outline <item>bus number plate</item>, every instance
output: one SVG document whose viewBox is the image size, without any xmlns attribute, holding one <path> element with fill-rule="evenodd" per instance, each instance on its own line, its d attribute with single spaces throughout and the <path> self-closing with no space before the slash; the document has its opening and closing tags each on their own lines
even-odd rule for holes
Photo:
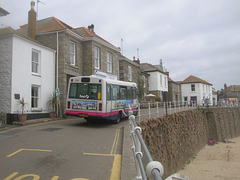
<svg viewBox="0 0 240 180">
<path fill-rule="evenodd" d="M 80 117 L 88 117 L 88 114 L 79 114 Z"/>
</svg>

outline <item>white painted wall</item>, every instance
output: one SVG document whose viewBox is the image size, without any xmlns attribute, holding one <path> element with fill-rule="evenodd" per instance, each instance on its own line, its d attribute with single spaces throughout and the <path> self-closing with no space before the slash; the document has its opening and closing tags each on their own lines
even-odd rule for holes
<svg viewBox="0 0 240 180">
<path fill-rule="evenodd" d="M 39 106 L 38 110 L 43 110 L 40 112 L 49 112 L 50 110 L 48 103 L 50 97 L 55 90 L 55 51 L 48 48 L 39 44 L 15 35 L 14 35 L 13 39 L 12 70 L 12 102 L 11 113 L 15 113 L 20 111 L 19 101 L 14 98 L 14 94 L 20 94 L 21 99 L 23 97 L 26 103 L 25 110 L 27 112 L 32 112 L 31 105 L 31 86 L 36 85 L 40 87 L 39 98 Z M 40 71 L 39 75 L 33 74 L 32 71 L 32 49 L 36 50 L 40 52 Z"/>
<path fill-rule="evenodd" d="M 213 101 L 212 90 L 212 86 L 207 84 L 199 83 L 188 83 L 186 84 L 181 84 L 182 96 L 182 102 L 184 102 L 184 97 L 187 97 L 188 102 L 186 103 L 190 104 L 191 97 L 196 96 L 197 98 L 197 103 L 198 105 L 202 105 L 202 100 L 206 98 L 208 98 L 210 101 L 210 105 L 212 105 Z M 195 86 L 195 91 L 191 91 L 191 85 L 194 84 Z"/>
<path fill-rule="evenodd" d="M 158 71 L 153 71 L 155 72 L 149 72 L 147 73 L 151 75 L 148 77 L 149 85 L 149 91 L 168 91 L 168 82 L 167 75 L 164 74 Z M 161 79 L 162 77 L 162 85 L 161 82 L 160 77 Z"/>
</svg>

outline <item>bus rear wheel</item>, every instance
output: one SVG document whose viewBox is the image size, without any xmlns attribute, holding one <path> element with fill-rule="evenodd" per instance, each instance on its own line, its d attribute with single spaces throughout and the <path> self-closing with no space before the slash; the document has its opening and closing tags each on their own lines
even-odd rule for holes
<svg viewBox="0 0 240 180">
<path fill-rule="evenodd" d="M 121 112 L 119 112 L 117 116 L 117 119 L 113 121 L 115 125 L 116 124 L 119 124 L 121 120 Z"/>
</svg>

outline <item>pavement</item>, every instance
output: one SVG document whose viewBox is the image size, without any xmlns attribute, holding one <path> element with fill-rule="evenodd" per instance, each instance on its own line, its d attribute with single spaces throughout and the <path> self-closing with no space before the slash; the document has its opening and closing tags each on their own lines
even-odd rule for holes
<svg viewBox="0 0 240 180">
<path fill-rule="evenodd" d="M 136 178 L 136 171 L 134 162 L 133 158 L 132 149 L 131 151 L 132 144 L 130 136 L 130 132 L 129 123 L 125 123 L 124 127 L 123 142 L 122 157 L 121 176 L 121 180 L 135 180 Z M 67 119 L 65 118 L 57 118 L 53 119 L 49 118 L 45 118 L 41 119 L 38 119 L 28 120 L 25 122 L 24 123 L 20 122 L 16 122 L 10 126 L 8 123 L 6 127 L 0 127 L 0 134 L 5 131 L 12 130 L 10 129 L 16 128 L 22 126 L 28 126 L 30 125 L 44 123 L 54 121 Z M 73 118 L 75 117 L 71 117 L 71 119 Z"/>
</svg>

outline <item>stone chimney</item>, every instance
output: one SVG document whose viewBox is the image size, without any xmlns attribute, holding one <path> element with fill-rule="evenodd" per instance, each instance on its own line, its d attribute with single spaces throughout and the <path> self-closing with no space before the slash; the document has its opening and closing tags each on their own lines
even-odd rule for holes
<svg viewBox="0 0 240 180">
<path fill-rule="evenodd" d="M 31 9 L 28 13 L 28 28 L 27 35 L 33 39 L 35 39 L 36 31 L 36 13 L 34 9 L 35 5 L 35 2 L 33 1 L 31 1 L 30 6 L 31 4 Z"/>
<path fill-rule="evenodd" d="M 225 82 L 224 87 L 224 91 L 227 91 L 227 84 Z"/>
<path fill-rule="evenodd" d="M 135 61 L 135 56 L 133 56 L 133 62 L 134 62 L 140 65 L 140 61 L 139 58 L 136 60 Z"/>
<path fill-rule="evenodd" d="M 90 24 L 92 25 L 88 26 L 88 28 L 90 32 L 94 32 L 94 24 Z"/>
</svg>

